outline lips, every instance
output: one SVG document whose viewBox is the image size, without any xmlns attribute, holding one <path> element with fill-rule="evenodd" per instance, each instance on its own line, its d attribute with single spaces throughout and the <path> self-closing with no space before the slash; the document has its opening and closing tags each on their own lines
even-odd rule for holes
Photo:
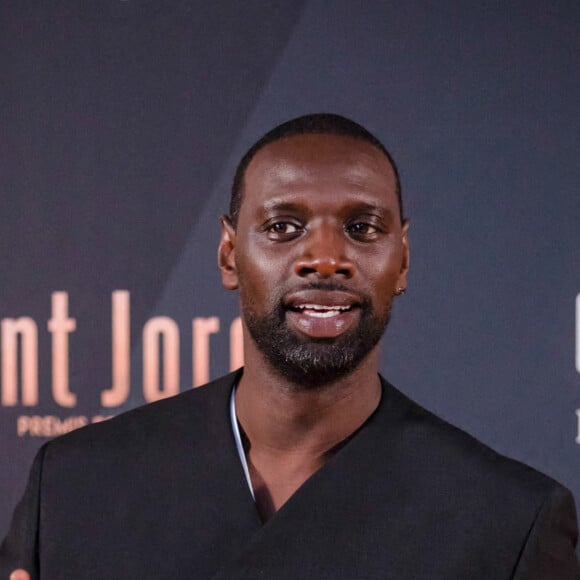
<svg viewBox="0 0 580 580">
<path fill-rule="evenodd" d="M 352 293 L 342 291 L 304 290 L 291 294 L 285 298 L 284 304 L 287 310 L 286 317 L 288 324 L 293 327 L 301 333 L 314 338 L 336 338 L 353 326 L 360 316 L 360 300 Z"/>
<path fill-rule="evenodd" d="M 350 311 L 351 307 L 331 305 L 311 304 L 298 305 L 290 308 L 294 311 L 303 313 L 313 317 L 323 318 L 327 318 L 339 315 L 344 312 Z"/>
</svg>

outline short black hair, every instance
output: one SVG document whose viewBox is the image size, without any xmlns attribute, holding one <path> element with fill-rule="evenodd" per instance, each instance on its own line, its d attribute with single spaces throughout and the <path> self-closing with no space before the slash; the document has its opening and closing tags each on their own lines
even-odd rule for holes
<svg viewBox="0 0 580 580">
<path fill-rule="evenodd" d="M 323 134 L 345 136 L 366 141 L 382 152 L 387 158 L 393 170 L 395 177 L 396 192 L 398 200 L 401 221 L 403 221 L 403 212 L 400 177 L 397 167 L 392 156 L 381 142 L 371 133 L 358 123 L 340 115 L 327 113 L 316 113 L 302 116 L 288 121 L 272 129 L 257 141 L 243 156 L 236 170 L 232 187 L 229 212 L 232 224 L 236 227 L 243 196 L 243 189 L 245 173 L 249 164 L 258 151 L 267 145 L 287 137 L 311 134 Z"/>
</svg>

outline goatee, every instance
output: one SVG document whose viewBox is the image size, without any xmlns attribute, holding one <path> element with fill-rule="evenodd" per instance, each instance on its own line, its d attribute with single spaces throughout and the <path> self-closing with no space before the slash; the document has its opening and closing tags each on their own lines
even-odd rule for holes
<svg viewBox="0 0 580 580">
<path fill-rule="evenodd" d="M 243 312 L 245 323 L 252 338 L 274 369 L 299 388 L 315 389 L 323 387 L 351 373 L 379 342 L 389 322 L 391 307 L 390 303 L 383 315 L 378 315 L 374 312 L 370 298 L 359 294 L 360 303 L 357 307 L 360 311 L 359 321 L 352 329 L 335 338 L 317 339 L 301 335 L 289 328 L 286 322 L 286 308 L 282 299 L 275 300 L 275 306 L 269 315 L 259 316 L 250 308 L 246 307 Z M 308 288 L 326 290 L 345 290 L 341 285 L 323 286 L 316 284 Z"/>
</svg>

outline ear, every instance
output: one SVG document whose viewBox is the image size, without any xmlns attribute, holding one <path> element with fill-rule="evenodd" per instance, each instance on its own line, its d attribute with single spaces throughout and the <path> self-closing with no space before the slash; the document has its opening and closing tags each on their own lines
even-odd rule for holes
<svg viewBox="0 0 580 580">
<path fill-rule="evenodd" d="M 407 285 L 407 273 L 409 269 L 410 259 L 410 251 L 408 237 L 408 231 L 410 224 L 409 219 L 404 219 L 402 226 L 402 252 L 401 267 L 398 279 L 398 287 L 406 289 Z"/>
<path fill-rule="evenodd" d="M 226 289 L 233 290 L 238 289 L 238 278 L 235 257 L 235 250 L 236 232 L 229 216 L 224 215 L 220 218 L 221 228 L 221 233 L 220 242 L 218 248 L 218 265 L 221 271 L 222 280 L 222 284 Z"/>
</svg>

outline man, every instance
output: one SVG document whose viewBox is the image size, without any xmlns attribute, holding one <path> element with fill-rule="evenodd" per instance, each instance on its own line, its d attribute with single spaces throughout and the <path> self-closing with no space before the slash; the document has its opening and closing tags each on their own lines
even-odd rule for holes
<svg viewBox="0 0 580 580">
<path fill-rule="evenodd" d="M 399 179 L 393 160 L 379 141 L 358 124 L 336 115 L 310 115 L 281 125 L 262 138 L 242 159 L 235 178 L 229 217 L 223 217 L 218 257 L 224 287 L 239 290 L 244 334 L 246 368 L 211 384 L 56 439 L 42 448 L 32 469 L 29 484 L 0 553 L 2 574 L 24 567 L 35 578 L 194 578 L 218 580 L 265 579 L 578 579 L 580 574 L 574 552 L 577 534 L 574 504 L 569 492 L 553 480 L 496 453 L 413 403 L 378 375 L 378 342 L 389 320 L 393 298 L 405 292 L 409 264 L 408 221 L 403 218 Z"/>
</svg>

